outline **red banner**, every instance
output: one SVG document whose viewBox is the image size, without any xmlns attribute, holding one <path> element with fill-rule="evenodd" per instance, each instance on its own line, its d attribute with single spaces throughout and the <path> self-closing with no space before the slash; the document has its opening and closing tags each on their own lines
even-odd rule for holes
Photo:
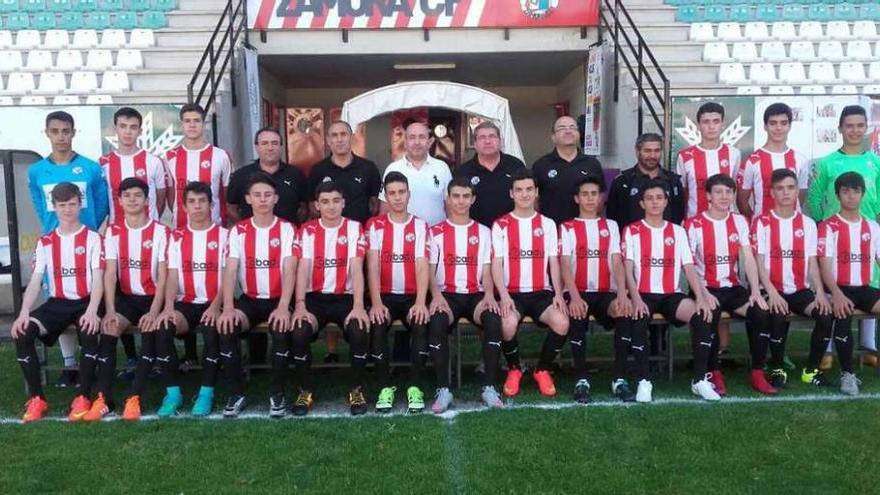
<svg viewBox="0 0 880 495">
<path fill-rule="evenodd" d="M 542 27 L 598 26 L 598 0 L 248 0 L 248 18 L 251 29 L 400 29 Z"/>
</svg>

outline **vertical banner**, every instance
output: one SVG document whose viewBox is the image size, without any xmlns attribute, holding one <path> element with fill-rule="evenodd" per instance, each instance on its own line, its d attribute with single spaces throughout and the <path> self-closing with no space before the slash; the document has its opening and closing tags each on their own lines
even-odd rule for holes
<svg viewBox="0 0 880 495">
<path fill-rule="evenodd" d="M 600 44 L 590 47 L 588 54 L 588 61 L 586 71 L 586 98 L 584 138 L 583 149 L 584 154 L 597 156 L 601 154 L 601 109 L 602 77 L 604 62 L 604 45 Z"/>
<path fill-rule="evenodd" d="M 261 107 L 262 103 L 257 52 L 253 48 L 243 47 L 248 101 L 249 125 L 249 129 L 246 134 L 249 138 L 249 142 L 254 142 L 250 139 L 261 126 Z M 251 145 L 252 158 L 256 159 L 257 155 L 255 145 Z"/>
</svg>

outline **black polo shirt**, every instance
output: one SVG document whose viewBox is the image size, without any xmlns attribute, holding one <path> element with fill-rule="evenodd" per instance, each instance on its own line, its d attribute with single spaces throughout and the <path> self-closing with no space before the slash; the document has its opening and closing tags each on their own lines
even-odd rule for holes
<svg viewBox="0 0 880 495">
<path fill-rule="evenodd" d="M 274 208 L 275 215 L 295 224 L 299 223 L 297 216 L 301 204 L 307 200 L 306 187 L 306 180 L 303 174 L 298 168 L 286 164 L 282 162 L 280 167 L 274 174 L 270 174 L 276 184 L 276 189 L 279 199 Z M 258 160 L 248 165 L 235 170 L 230 177 L 227 199 L 229 204 L 237 205 L 242 219 L 251 217 L 253 213 L 245 199 L 246 187 L 251 175 L 256 172 L 265 172 L 260 167 Z"/>
<path fill-rule="evenodd" d="M 309 177 L 309 199 L 314 200 L 315 189 L 321 182 L 332 181 L 340 185 L 345 197 L 345 207 L 342 214 L 348 218 L 364 223 L 372 216 L 370 210 L 370 198 L 377 197 L 381 187 L 381 179 L 376 163 L 353 154 L 353 161 L 347 167 L 340 167 L 333 162 L 330 156 L 327 157 L 312 168 Z"/>
<path fill-rule="evenodd" d="M 576 157 L 570 162 L 561 158 L 555 148 L 554 150 L 536 161 L 532 168 L 539 190 L 539 208 L 541 213 L 559 223 L 569 220 L 577 216 L 578 208 L 574 200 L 577 185 L 586 175 L 593 175 L 599 177 L 604 189 L 604 180 L 601 163 L 593 157 L 585 155 L 579 151 Z"/>
<path fill-rule="evenodd" d="M 510 194 L 512 178 L 517 171 L 525 168 L 525 164 L 520 159 L 501 152 L 499 164 L 491 171 L 479 163 L 476 155 L 455 170 L 454 177 L 464 177 L 473 184 L 476 192 L 476 199 L 470 211 L 471 217 L 480 223 L 491 228 L 493 221 L 501 216 L 512 211 L 514 204 Z"/>
<path fill-rule="evenodd" d="M 606 217 L 616 221 L 621 229 L 630 224 L 643 218 L 644 212 L 639 203 L 642 189 L 651 178 L 636 167 L 625 170 L 612 181 L 606 204 Z M 661 168 L 657 177 L 665 183 L 668 197 L 668 204 L 664 214 L 664 219 L 680 225 L 685 215 L 685 206 L 683 190 L 680 176 L 672 171 Z"/>
</svg>

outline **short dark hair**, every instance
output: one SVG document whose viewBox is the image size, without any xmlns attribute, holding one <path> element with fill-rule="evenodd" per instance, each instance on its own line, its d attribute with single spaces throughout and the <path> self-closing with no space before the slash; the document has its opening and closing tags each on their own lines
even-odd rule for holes
<svg viewBox="0 0 880 495">
<path fill-rule="evenodd" d="M 735 180 L 727 174 L 720 173 L 711 176 L 706 180 L 704 188 L 706 193 L 711 192 L 713 187 L 718 185 L 727 187 L 731 189 L 735 192 L 737 188 Z"/>
<path fill-rule="evenodd" d="M 327 193 L 338 192 L 345 199 L 345 194 L 341 186 L 337 183 L 331 180 L 332 181 L 323 182 L 319 183 L 316 187 L 314 193 L 315 201 L 323 193 Z"/>
<path fill-rule="evenodd" d="M 387 188 L 389 184 L 398 182 L 403 183 L 407 186 L 407 189 L 409 189 L 409 182 L 407 178 L 403 173 L 395 171 L 391 171 L 384 176 L 383 183 L 383 188 Z"/>
<path fill-rule="evenodd" d="M 264 184 L 269 186 L 274 190 L 272 191 L 277 191 L 277 185 L 273 178 L 264 172 L 258 171 L 251 174 L 248 179 L 245 189 L 246 193 L 249 193 L 252 187 L 257 184 Z"/>
<path fill-rule="evenodd" d="M 521 168 L 514 173 L 511 179 L 511 184 L 510 189 L 513 190 L 513 186 L 516 182 L 526 180 L 531 180 L 537 189 L 538 185 L 532 170 L 525 168 Z"/>
<path fill-rule="evenodd" d="M 74 184 L 70 182 L 60 182 L 54 186 L 50 193 L 52 203 L 66 202 L 75 198 L 81 202 L 82 200 L 82 191 Z"/>
<path fill-rule="evenodd" d="M 425 126 L 428 131 L 429 136 L 431 136 L 431 129 L 429 124 L 425 121 L 413 118 L 406 118 L 402 124 L 402 127 L 405 132 L 411 125 L 416 124 L 421 124 Z"/>
<path fill-rule="evenodd" d="M 121 181 L 118 187 L 117 196 L 121 197 L 123 192 L 133 188 L 137 188 L 142 190 L 144 196 L 149 196 L 149 188 L 148 184 L 144 181 L 136 177 L 128 177 Z"/>
<path fill-rule="evenodd" d="M 770 105 L 765 109 L 763 116 L 763 122 L 766 126 L 770 118 L 770 117 L 778 115 L 786 115 L 790 124 L 793 120 L 793 114 L 792 110 L 790 106 L 786 104 L 781 102 L 777 102 Z"/>
<path fill-rule="evenodd" d="M 501 137 L 501 131 L 498 125 L 493 122 L 494 121 L 489 120 L 485 120 L 479 124 L 475 127 L 472 134 L 476 137 L 477 131 L 487 129 L 494 130 L 499 138 Z"/>
<path fill-rule="evenodd" d="M 258 144 L 259 137 L 262 133 L 269 132 L 276 134 L 280 140 L 283 138 L 280 132 L 276 127 L 266 126 L 259 129 L 254 135 L 254 144 Z"/>
<path fill-rule="evenodd" d="M 852 115 L 859 115 L 863 117 L 867 120 L 867 115 L 866 111 L 862 106 L 856 105 L 846 105 L 842 110 L 839 120 L 839 127 L 842 126 L 845 118 Z"/>
<path fill-rule="evenodd" d="M 121 107 L 114 113 L 113 118 L 113 122 L 114 126 L 116 125 L 118 120 L 120 117 L 137 119 L 139 127 L 143 122 L 143 118 L 141 113 L 135 109 L 131 107 Z"/>
<path fill-rule="evenodd" d="M 708 102 L 703 104 L 699 107 L 696 115 L 697 123 L 699 123 L 702 116 L 707 113 L 719 113 L 723 121 L 725 115 L 725 111 L 724 107 L 720 104 L 716 102 Z"/>
<path fill-rule="evenodd" d="M 328 127 L 328 130 L 334 125 L 340 124 L 345 126 L 348 130 L 350 134 L 353 134 L 353 130 L 351 125 L 346 121 L 339 119 L 331 122 Z"/>
<path fill-rule="evenodd" d="M 575 189 L 576 193 L 580 192 L 581 187 L 587 184 L 593 184 L 598 186 L 600 192 L 604 192 L 605 188 L 603 182 L 599 176 L 592 174 L 588 174 L 581 179 L 577 184 Z"/>
<path fill-rule="evenodd" d="M 644 133 L 638 136 L 636 140 L 635 145 L 637 149 L 641 149 L 642 145 L 647 142 L 657 142 L 663 145 L 663 139 L 658 133 Z"/>
<path fill-rule="evenodd" d="M 190 181 L 185 187 L 183 193 L 183 198 L 185 203 L 188 195 L 193 194 L 201 194 L 206 196 L 209 202 L 209 203 L 213 203 L 213 197 L 211 187 L 207 184 L 202 182 L 194 181 Z"/>
<path fill-rule="evenodd" d="M 648 190 L 655 189 L 660 189 L 664 192 L 664 196 L 668 198 L 668 187 L 667 183 L 660 179 L 655 178 L 649 180 L 642 188 L 640 192 L 640 200 L 644 198 L 645 194 Z"/>
<path fill-rule="evenodd" d="M 49 113 L 46 117 L 45 122 L 45 126 L 48 128 L 50 121 L 55 120 L 68 123 L 70 124 L 71 128 L 75 128 L 74 120 L 73 116 L 67 112 L 63 111 L 54 111 Z"/>
<path fill-rule="evenodd" d="M 194 112 L 199 113 L 199 114 L 204 122 L 206 117 L 206 113 L 203 107 L 198 104 L 194 103 L 187 103 L 182 106 L 179 112 L 180 121 L 181 119 L 182 121 L 185 113 Z"/>
<path fill-rule="evenodd" d="M 852 189 L 859 189 L 863 194 L 866 189 L 866 184 L 862 175 L 856 172 L 846 172 L 842 174 L 836 179 L 834 184 L 835 190 L 835 194 L 839 196 L 841 189 L 845 188 Z"/>
<path fill-rule="evenodd" d="M 460 187 L 469 189 L 473 195 L 476 195 L 476 190 L 474 185 L 470 179 L 464 176 L 459 175 L 454 177 L 447 185 L 447 195 L 450 193 L 453 187 Z"/>
<path fill-rule="evenodd" d="M 775 169 L 771 174 L 771 186 L 776 184 L 786 179 L 791 178 L 797 182 L 797 178 L 796 174 L 793 170 L 786 168 Z"/>
</svg>

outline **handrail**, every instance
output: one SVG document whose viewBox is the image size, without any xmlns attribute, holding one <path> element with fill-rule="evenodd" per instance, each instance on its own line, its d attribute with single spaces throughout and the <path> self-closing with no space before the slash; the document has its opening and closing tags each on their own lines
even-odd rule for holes
<svg viewBox="0 0 880 495">
<path fill-rule="evenodd" d="M 619 66 L 622 59 L 630 76 L 635 82 L 638 95 L 638 134 L 643 133 L 644 108 L 647 108 L 655 124 L 663 136 L 666 151 L 670 150 L 672 121 L 671 109 L 670 82 L 632 18 L 621 0 L 602 0 L 603 7 L 600 11 L 600 42 L 603 32 L 610 34 L 614 45 L 614 100 L 618 101 L 619 91 Z M 662 119 L 658 112 L 663 111 Z M 610 13 L 611 20 L 605 14 Z M 656 107 L 650 96 L 656 101 Z M 655 75 L 660 80 L 655 82 Z"/>
</svg>

